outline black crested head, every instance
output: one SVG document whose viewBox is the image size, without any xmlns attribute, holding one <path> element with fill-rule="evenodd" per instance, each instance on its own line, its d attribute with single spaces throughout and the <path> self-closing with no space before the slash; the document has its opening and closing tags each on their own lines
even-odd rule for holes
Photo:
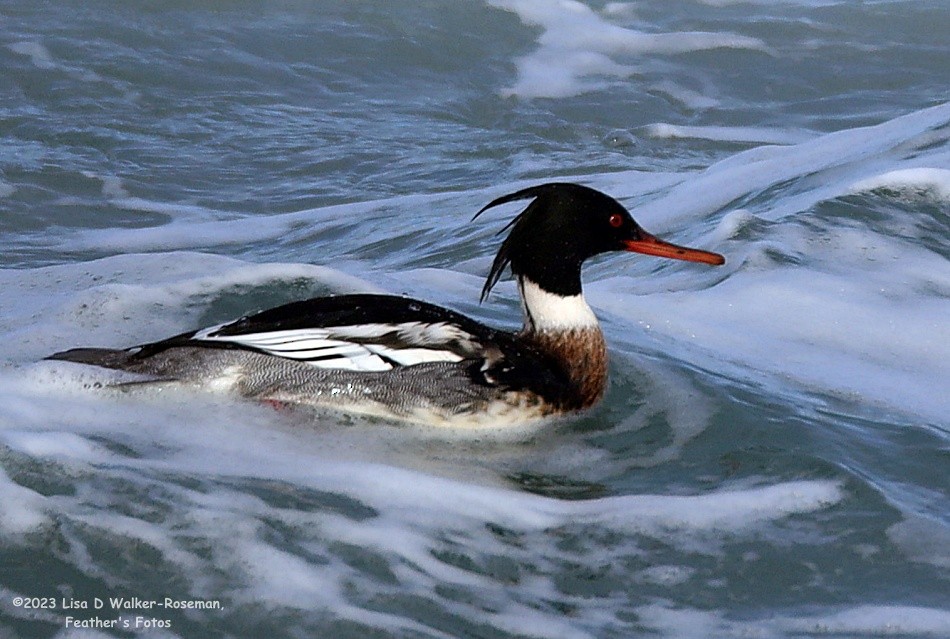
<svg viewBox="0 0 950 639">
<path fill-rule="evenodd" d="M 623 240 L 633 237 L 639 228 L 624 207 L 610 196 L 588 187 L 571 183 L 549 183 L 524 189 L 495 199 L 480 210 L 473 219 L 490 208 L 518 200 L 533 199 L 529 206 L 499 232 L 511 229 L 496 255 L 481 295 L 483 301 L 500 278 L 505 267 L 510 264 L 513 274 L 526 277 L 548 292 L 563 295 L 577 295 L 581 293 L 580 273 L 582 263 L 588 258 L 603 252 L 624 249 Z"/>
<path fill-rule="evenodd" d="M 669 258 L 720 265 L 726 260 L 719 254 L 675 245 L 656 238 L 642 229 L 618 200 L 592 188 L 572 183 L 549 183 L 524 189 L 493 200 L 476 213 L 473 220 L 489 208 L 519 200 L 533 199 L 526 208 L 498 233 L 510 229 L 493 262 L 481 295 L 482 302 L 500 278 L 505 267 L 510 265 L 513 274 L 527 278 L 549 293 L 565 296 L 581 295 L 581 266 L 587 258 L 609 251 L 629 251 Z"/>
</svg>

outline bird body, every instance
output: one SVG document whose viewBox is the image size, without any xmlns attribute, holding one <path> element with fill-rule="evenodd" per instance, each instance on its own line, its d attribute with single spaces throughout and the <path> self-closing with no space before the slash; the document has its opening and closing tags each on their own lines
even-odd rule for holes
<svg viewBox="0 0 950 639">
<path fill-rule="evenodd" d="M 644 232 L 617 201 L 591 188 L 555 182 L 497 198 L 480 211 L 515 200 L 530 199 L 530 205 L 505 228 L 511 228 L 492 265 L 482 295 L 483 301 L 508 265 L 516 277 L 525 317 L 524 329 L 516 333 L 494 329 L 454 311 L 407 297 L 367 294 L 333 296 L 294 302 L 229 322 L 126 349 L 79 348 L 51 355 L 56 359 L 120 370 L 136 375 L 136 383 L 182 383 L 211 389 L 232 391 L 252 399 L 319 406 L 410 421 L 455 426 L 512 424 L 589 408 L 602 397 L 607 381 L 607 348 L 597 319 L 583 297 L 580 280 L 581 265 L 588 257 L 611 250 L 625 250 L 716 264 L 724 263 L 720 255 L 665 243 Z"/>
</svg>

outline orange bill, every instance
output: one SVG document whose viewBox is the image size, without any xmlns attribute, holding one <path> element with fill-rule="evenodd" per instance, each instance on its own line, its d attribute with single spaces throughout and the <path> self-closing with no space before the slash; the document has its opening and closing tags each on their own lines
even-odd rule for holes
<svg viewBox="0 0 950 639">
<path fill-rule="evenodd" d="M 712 252 L 681 246 L 661 240 L 645 232 L 641 232 L 641 238 L 634 240 L 626 240 L 624 243 L 627 251 L 662 257 L 709 264 L 714 265 L 721 265 L 725 263 L 725 259 L 722 255 Z"/>
</svg>

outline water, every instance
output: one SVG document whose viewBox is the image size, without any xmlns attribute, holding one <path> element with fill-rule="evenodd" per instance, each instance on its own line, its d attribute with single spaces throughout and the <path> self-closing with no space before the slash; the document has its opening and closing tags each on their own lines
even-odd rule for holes
<svg viewBox="0 0 950 639">
<path fill-rule="evenodd" d="M 950 101 L 950 9 L 941 1 L 560 3 L 526 0 L 458 3 L 172 2 L 7 2 L 0 10 L 0 637 L 679 637 L 950 636 L 948 477 L 950 346 Z M 412 294 L 513 329 L 519 321 L 514 286 L 504 281 L 484 306 L 476 299 L 511 207 L 468 222 L 482 204 L 514 188 L 551 180 L 577 180 L 619 197 L 646 228 L 672 240 L 724 253 L 728 264 L 717 269 L 627 255 L 601 257 L 585 269 L 586 290 L 611 346 L 611 383 L 605 402 L 585 415 L 510 432 L 457 433 L 270 409 L 211 394 L 104 394 L 81 367 L 37 361 L 53 351 L 80 345 L 126 346 L 225 320 L 281 302 L 338 291 L 373 290 Z M 164 598 L 208 603 L 209 609 L 164 608 Z M 16 598 L 51 598 L 55 606 L 28 610 Z M 77 628 L 67 620 L 100 620 L 99 628 Z"/>
</svg>

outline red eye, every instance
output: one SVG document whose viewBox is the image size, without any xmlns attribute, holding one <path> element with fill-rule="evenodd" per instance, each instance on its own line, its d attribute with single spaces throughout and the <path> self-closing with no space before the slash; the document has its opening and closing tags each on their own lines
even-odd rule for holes
<svg viewBox="0 0 950 639">
<path fill-rule="evenodd" d="M 613 227 L 618 228 L 622 226 L 624 221 L 622 215 L 618 213 L 615 213 L 610 216 L 609 220 L 609 224 Z"/>
</svg>

